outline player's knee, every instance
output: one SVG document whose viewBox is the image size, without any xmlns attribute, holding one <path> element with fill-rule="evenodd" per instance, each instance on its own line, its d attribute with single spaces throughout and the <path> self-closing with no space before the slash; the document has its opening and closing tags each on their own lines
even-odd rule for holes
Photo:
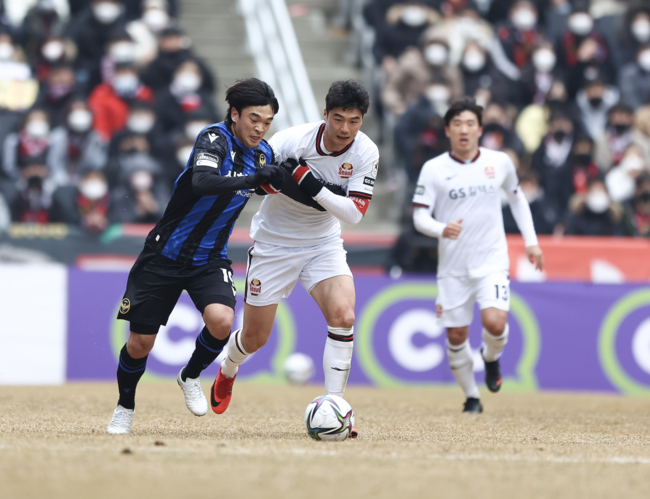
<svg viewBox="0 0 650 499">
<path fill-rule="evenodd" d="M 484 321 L 483 326 L 488 332 L 490 334 L 494 336 L 500 336 L 504 333 L 507 322 L 507 318 L 495 317 Z"/>
<path fill-rule="evenodd" d="M 151 335 L 131 334 L 127 342 L 127 350 L 130 356 L 135 359 L 142 358 L 149 354 L 153 347 L 155 340 L 155 335 Z"/>
<path fill-rule="evenodd" d="M 459 345 L 466 341 L 468 334 L 467 328 L 464 327 L 460 328 L 447 328 L 447 337 L 451 345 Z"/>
<path fill-rule="evenodd" d="M 210 334 L 214 337 L 218 339 L 223 339 L 227 336 L 231 329 L 232 325 L 232 320 L 230 317 L 222 316 L 213 316 L 206 320 L 206 325 Z"/>
<path fill-rule="evenodd" d="M 354 308 L 346 306 L 342 306 L 337 308 L 328 324 L 333 327 L 345 328 L 349 328 L 353 327 L 355 320 L 355 315 Z"/>
<path fill-rule="evenodd" d="M 256 352 L 264 346 L 265 346 L 270 336 L 262 335 L 250 335 L 242 335 L 242 345 L 247 354 L 251 354 Z"/>
</svg>

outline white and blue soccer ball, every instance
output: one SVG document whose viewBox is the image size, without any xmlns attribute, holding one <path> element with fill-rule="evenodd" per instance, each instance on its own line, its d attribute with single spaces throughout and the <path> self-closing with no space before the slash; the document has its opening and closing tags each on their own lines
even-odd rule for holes
<svg viewBox="0 0 650 499">
<path fill-rule="evenodd" d="M 290 384 L 299 385 L 307 384 L 313 377 L 315 373 L 314 363 L 311 357 L 302 353 L 294 353 L 288 356 L 283 366 L 284 375 L 286 379 Z"/>
<path fill-rule="evenodd" d="M 354 413 L 350 405 L 341 397 L 330 395 L 326 395 L 315 398 L 307 407 L 305 413 L 304 419 L 307 432 L 310 437 L 316 440 L 329 441 L 342 441 L 348 438 L 354 426 L 355 418 Z"/>
</svg>

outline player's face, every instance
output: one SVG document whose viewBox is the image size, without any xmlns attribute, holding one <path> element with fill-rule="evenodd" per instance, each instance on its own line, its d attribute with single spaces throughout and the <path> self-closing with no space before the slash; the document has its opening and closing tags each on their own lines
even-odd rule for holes
<svg viewBox="0 0 650 499">
<path fill-rule="evenodd" d="M 326 147 L 330 152 L 340 151 L 349 145 L 355 138 L 363 122 L 363 116 L 360 110 L 356 109 L 349 109 L 345 110 L 341 107 L 332 109 L 328 112 L 324 110 L 324 118 L 326 125 L 324 135 L 325 135 Z"/>
<path fill-rule="evenodd" d="M 274 116 L 273 110 L 269 104 L 264 106 L 251 106 L 243 108 L 241 116 L 234 107 L 231 112 L 231 118 L 233 122 L 232 128 L 233 132 L 239 141 L 247 148 L 255 148 L 261 141 L 269 129 L 273 120 Z"/>
<path fill-rule="evenodd" d="M 445 132 L 451 143 L 451 147 L 453 152 L 458 155 L 462 155 L 474 152 L 478 149 L 478 143 L 483 131 L 478 121 L 478 117 L 472 112 L 466 110 L 453 118 L 448 127 L 445 128 Z"/>
</svg>

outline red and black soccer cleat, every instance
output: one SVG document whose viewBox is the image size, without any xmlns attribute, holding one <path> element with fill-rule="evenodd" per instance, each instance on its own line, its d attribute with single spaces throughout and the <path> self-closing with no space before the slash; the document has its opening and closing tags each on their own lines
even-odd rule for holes
<svg viewBox="0 0 650 499">
<path fill-rule="evenodd" d="M 232 378 L 228 378 L 221 373 L 221 367 L 217 376 L 211 388 L 211 398 L 210 396 L 212 410 L 217 414 L 221 414 L 225 412 L 228 407 L 231 400 L 232 393 L 232 389 L 236 376 L 236 375 Z"/>
<path fill-rule="evenodd" d="M 499 360 L 497 360 L 490 362 L 484 360 L 485 368 L 485 382 L 488 389 L 492 392 L 497 392 L 500 390 L 502 382 L 502 377 L 501 377 Z"/>
</svg>

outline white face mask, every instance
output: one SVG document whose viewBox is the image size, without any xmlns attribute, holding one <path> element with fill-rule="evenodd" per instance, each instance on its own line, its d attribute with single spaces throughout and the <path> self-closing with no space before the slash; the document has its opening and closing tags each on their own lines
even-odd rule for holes
<svg viewBox="0 0 650 499">
<path fill-rule="evenodd" d="M 87 179 L 89 180 L 82 181 L 79 186 L 79 190 L 84 197 L 93 201 L 100 199 L 106 195 L 108 191 L 108 185 L 103 181 L 99 179 Z"/>
<path fill-rule="evenodd" d="M 545 73 L 552 71 L 555 66 L 556 62 L 556 56 L 552 50 L 548 49 L 538 49 L 533 55 L 532 61 L 534 66 L 536 70 L 540 72 Z"/>
<path fill-rule="evenodd" d="M 537 17 L 533 11 L 527 8 L 523 9 L 518 9 L 513 15 L 511 20 L 517 29 L 524 31 L 529 30 L 535 27 L 537 22 Z"/>
<path fill-rule="evenodd" d="M 129 116 L 127 123 L 127 127 L 133 132 L 141 134 L 145 134 L 149 132 L 153 127 L 155 122 L 155 118 L 148 113 L 137 113 Z"/>
<path fill-rule="evenodd" d="M 135 61 L 135 45 L 131 42 L 125 41 L 121 41 L 116 43 L 111 46 L 109 53 L 110 56 L 115 63 L 129 63 Z"/>
<path fill-rule="evenodd" d="M 163 10 L 156 8 L 149 9 L 143 14 L 142 20 L 149 29 L 154 32 L 158 32 L 163 30 L 169 23 L 169 17 L 167 13 Z"/>
<path fill-rule="evenodd" d="M 71 112 L 68 117 L 68 125 L 70 129 L 76 132 L 85 132 L 89 130 L 91 126 L 93 118 L 91 112 L 85 109 L 78 109 Z"/>
<path fill-rule="evenodd" d="M 24 128 L 28 135 L 34 138 L 43 138 L 47 136 L 49 132 L 50 128 L 49 124 L 45 121 L 39 119 L 28 122 Z"/>
<path fill-rule="evenodd" d="M 408 6 L 403 9 L 401 18 L 403 23 L 411 27 L 417 27 L 421 26 L 425 23 L 427 19 L 427 15 L 425 11 L 421 7 L 415 6 Z"/>
<path fill-rule="evenodd" d="M 650 50 L 644 50 L 639 54 L 638 59 L 638 63 L 645 71 L 650 72 Z"/>
<path fill-rule="evenodd" d="M 630 155 L 623 158 L 620 163 L 619 166 L 622 170 L 630 174 L 634 174 L 642 171 L 645 167 L 645 161 L 641 157 L 634 155 Z"/>
<path fill-rule="evenodd" d="M 640 18 L 632 23 L 631 27 L 631 31 L 633 35 L 637 42 L 645 44 L 650 40 L 650 22 L 645 18 Z"/>
<path fill-rule="evenodd" d="M 185 127 L 185 131 L 186 137 L 190 138 L 190 139 L 194 140 L 203 129 L 210 124 L 206 122 L 188 122 Z"/>
<path fill-rule="evenodd" d="M 65 48 L 63 42 L 55 40 L 45 43 L 41 50 L 43 57 L 50 61 L 55 61 L 61 58 L 64 53 Z"/>
<path fill-rule="evenodd" d="M 176 157 L 178 162 L 180 166 L 184 168 L 185 167 L 190 156 L 192 152 L 193 148 L 192 146 L 185 146 L 177 151 Z"/>
<path fill-rule="evenodd" d="M 579 12 L 571 15 L 568 19 L 567 24 L 570 31 L 579 36 L 584 36 L 588 34 L 592 31 L 593 27 L 593 20 L 589 14 L 585 12 Z"/>
<path fill-rule="evenodd" d="M 116 3 L 110 2 L 102 2 L 95 4 L 92 8 L 93 13 L 98 22 L 102 24 L 110 24 L 114 22 L 119 16 L 121 11 L 120 7 Z"/>
<path fill-rule="evenodd" d="M 449 101 L 450 95 L 450 91 L 446 86 L 442 85 L 432 85 L 426 90 L 426 95 L 429 100 L 433 102 L 444 103 Z"/>
<path fill-rule="evenodd" d="M 428 63 L 434 66 L 441 66 L 447 62 L 447 49 L 442 45 L 433 43 L 435 44 L 428 45 L 424 50 L 424 57 Z"/>
<path fill-rule="evenodd" d="M 173 81 L 173 85 L 180 91 L 184 93 L 190 93 L 194 92 L 200 88 L 202 82 L 200 76 L 193 72 L 185 71 L 180 73 L 175 77 Z"/>
<path fill-rule="evenodd" d="M 3 42 L 4 43 L 0 43 L 0 61 L 6 61 L 11 60 L 14 54 L 14 48 L 12 44 Z"/>
<path fill-rule="evenodd" d="M 463 57 L 463 65 L 467 70 L 471 72 L 475 72 L 479 71 L 484 68 L 486 63 L 486 59 L 485 55 L 481 52 L 476 50 L 472 50 L 466 52 Z"/>
<path fill-rule="evenodd" d="M 116 92 L 121 95 L 132 94 L 136 91 L 139 85 L 139 79 L 135 74 L 131 73 L 126 73 L 114 76 L 112 81 L 112 85 Z"/>
<path fill-rule="evenodd" d="M 600 214 L 605 212 L 609 207 L 610 203 L 610 199 L 608 195 L 605 191 L 600 190 L 596 190 L 589 193 L 586 198 L 585 202 L 590 211 L 594 213 Z"/>
<path fill-rule="evenodd" d="M 150 189 L 153 184 L 153 180 L 152 176 L 149 172 L 145 171 L 136 171 L 131 177 L 131 185 L 134 190 L 139 191 L 145 191 Z"/>
</svg>

